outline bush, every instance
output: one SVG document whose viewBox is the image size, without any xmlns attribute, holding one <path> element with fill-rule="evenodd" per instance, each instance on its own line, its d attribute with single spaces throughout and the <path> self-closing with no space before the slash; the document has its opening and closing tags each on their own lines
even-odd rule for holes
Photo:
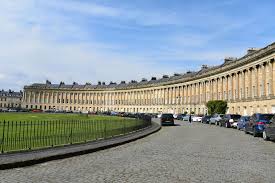
<svg viewBox="0 0 275 183">
<path fill-rule="evenodd" d="M 219 114 L 225 114 L 227 110 L 227 102 L 222 100 L 214 100 L 212 101 L 208 101 L 206 105 L 206 106 L 208 109 L 208 114 L 212 115 L 216 113 Z"/>
</svg>

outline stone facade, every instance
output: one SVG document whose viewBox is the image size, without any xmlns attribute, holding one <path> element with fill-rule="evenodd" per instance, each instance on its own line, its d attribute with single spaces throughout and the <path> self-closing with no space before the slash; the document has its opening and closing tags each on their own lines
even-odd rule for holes
<svg viewBox="0 0 275 183">
<path fill-rule="evenodd" d="M 23 92 L 22 91 L 18 92 L 10 91 L 12 90 L 7 91 L 1 90 L 0 93 L 0 109 L 16 108 L 20 108 L 21 106 L 21 102 L 23 101 L 21 101 L 23 94 Z"/>
<path fill-rule="evenodd" d="M 275 42 L 261 49 L 250 49 L 246 55 L 238 59 L 234 58 L 226 58 L 224 63 L 218 66 L 211 67 L 203 66 L 198 72 L 188 72 L 184 74 L 177 74 L 169 77 L 165 75 L 160 80 L 154 77 L 150 80 L 143 79 L 139 82 L 133 81 L 127 83 L 123 81 L 119 84 L 112 82 L 108 85 L 99 82 L 96 86 L 88 83 L 79 86 L 76 82 L 69 86 L 62 82 L 59 84 L 52 84 L 48 81 L 44 84 L 34 84 L 24 87 L 23 103 L 23 107 L 28 108 L 45 110 L 50 109 L 79 111 L 110 111 L 133 112 L 158 113 L 163 112 L 177 113 L 190 112 L 192 111 L 198 114 L 203 114 L 208 113 L 205 105 L 208 100 L 224 100 L 228 101 L 228 113 L 238 113 L 244 115 L 249 115 L 256 112 L 260 112 L 275 113 L 275 99 L 274 95 L 275 87 L 275 68 L 274 64 L 275 52 Z"/>
</svg>

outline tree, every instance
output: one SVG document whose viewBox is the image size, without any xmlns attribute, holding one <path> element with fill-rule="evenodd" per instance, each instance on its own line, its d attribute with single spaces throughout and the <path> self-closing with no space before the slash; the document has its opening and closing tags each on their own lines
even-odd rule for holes
<svg viewBox="0 0 275 183">
<path fill-rule="evenodd" d="M 206 107 L 208 108 L 208 112 L 211 116 L 212 115 L 216 113 L 221 114 L 225 114 L 227 110 L 227 102 L 222 100 L 211 100 L 213 101 L 208 101 L 206 105 Z"/>
</svg>

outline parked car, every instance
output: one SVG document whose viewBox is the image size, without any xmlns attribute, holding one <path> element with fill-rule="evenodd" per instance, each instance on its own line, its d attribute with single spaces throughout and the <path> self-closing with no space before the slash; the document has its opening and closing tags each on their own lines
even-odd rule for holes
<svg viewBox="0 0 275 183">
<path fill-rule="evenodd" d="M 161 125 L 174 125 L 174 119 L 173 114 L 167 113 L 163 113 L 165 114 L 162 114 L 160 119 L 161 123 Z"/>
<path fill-rule="evenodd" d="M 161 113 L 157 115 L 157 118 L 161 118 L 162 113 Z"/>
<path fill-rule="evenodd" d="M 177 120 L 183 120 L 183 118 L 187 115 L 185 114 L 178 114 L 177 116 Z"/>
<path fill-rule="evenodd" d="M 8 112 L 19 112 L 15 109 L 8 109 Z"/>
<path fill-rule="evenodd" d="M 266 124 L 265 128 L 263 132 L 263 139 L 266 140 L 273 140 L 274 142 L 275 138 L 275 116 L 273 116 L 273 118 L 267 123 Z"/>
<path fill-rule="evenodd" d="M 3 108 L 2 107 L 1 112 L 8 112 L 8 108 Z"/>
<path fill-rule="evenodd" d="M 245 124 L 244 131 L 246 133 L 252 133 L 254 137 L 261 135 L 265 129 L 267 123 L 269 123 L 272 118 L 273 118 L 274 114 L 268 114 L 257 113 L 253 114 L 250 120 Z"/>
<path fill-rule="evenodd" d="M 40 113 L 44 111 L 40 109 L 33 109 L 32 112 L 36 113 Z"/>
<path fill-rule="evenodd" d="M 202 118 L 202 116 L 200 115 L 195 115 L 197 116 L 193 116 L 192 121 L 195 122 L 201 122 Z"/>
<path fill-rule="evenodd" d="M 189 121 L 190 115 L 186 115 L 183 117 L 183 121 Z M 191 121 L 193 119 L 193 115 L 191 115 Z"/>
<path fill-rule="evenodd" d="M 157 118 L 158 113 L 157 115 L 157 113 L 152 113 L 149 115 L 153 118 Z"/>
<path fill-rule="evenodd" d="M 250 116 L 243 116 L 238 120 L 237 125 L 237 129 L 239 130 L 243 130 L 244 127 L 246 123 L 250 120 Z"/>
<path fill-rule="evenodd" d="M 173 114 L 174 119 L 177 119 L 177 115 L 179 114 Z"/>
<path fill-rule="evenodd" d="M 209 115 L 205 115 L 204 117 L 203 115 L 201 122 L 204 123 L 209 124 L 210 118 L 213 116 Z"/>
<path fill-rule="evenodd" d="M 237 123 L 238 121 L 241 117 L 241 115 L 235 114 L 227 114 L 225 115 L 224 116 L 220 121 L 219 124 L 221 126 L 227 127 L 225 128 L 237 127 Z"/>
<path fill-rule="evenodd" d="M 214 114 L 210 119 L 209 124 L 211 125 L 212 124 L 219 125 L 220 120 L 222 119 L 224 115 L 222 114 Z"/>
</svg>

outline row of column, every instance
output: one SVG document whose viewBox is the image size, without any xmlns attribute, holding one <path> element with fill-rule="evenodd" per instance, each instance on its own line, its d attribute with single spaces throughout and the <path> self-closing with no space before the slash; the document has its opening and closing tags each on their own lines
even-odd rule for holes
<svg viewBox="0 0 275 183">
<path fill-rule="evenodd" d="M 224 75 L 224 76 L 210 78 L 193 83 L 192 82 L 179 85 L 179 84 L 172 86 L 153 88 L 155 89 L 149 89 L 126 91 L 113 91 L 109 92 L 105 91 L 81 92 L 72 92 L 60 91 L 56 92 L 46 91 L 24 91 L 23 99 L 26 103 L 35 104 L 69 104 L 92 105 L 101 105 L 105 106 L 112 105 L 150 105 L 177 105 L 200 104 L 204 104 L 210 100 L 227 100 L 231 102 L 241 100 L 249 100 L 255 98 L 272 96 L 274 93 L 274 60 L 270 60 L 270 61 L 239 71 Z"/>
</svg>

